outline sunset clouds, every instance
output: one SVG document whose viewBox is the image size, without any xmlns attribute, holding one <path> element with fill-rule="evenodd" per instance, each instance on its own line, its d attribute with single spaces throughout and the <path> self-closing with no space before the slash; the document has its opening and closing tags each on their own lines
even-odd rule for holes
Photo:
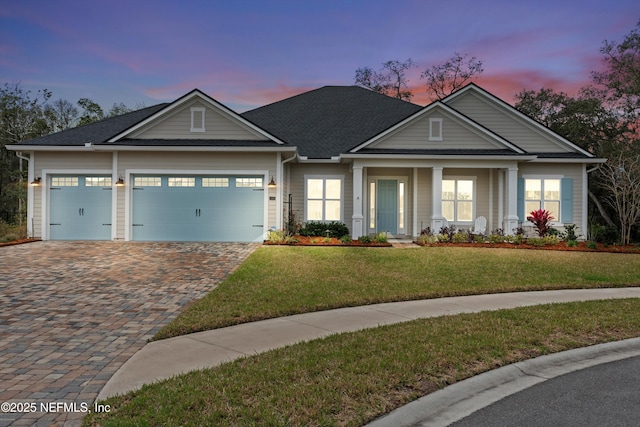
<svg viewBox="0 0 640 427">
<path fill-rule="evenodd" d="M 598 51 L 604 40 L 621 40 L 640 20 L 640 5 L 635 1 L 596 2 L 588 1 L 479 1 L 460 0 L 455 2 L 417 1 L 236 1 L 164 0 L 152 1 L 98 0 L 89 2 L 65 1 L 0 0 L 0 83 L 20 82 L 27 90 L 50 89 L 55 97 L 73 101 L 88 96 L 105 107 L 121 101 L 130 106 L 170 101 L 197 87 L 235 110 L 242 111 L 325 85 L 352 85 L 356 68 L 367 66 L 377 69 L 387 60 L 412 58 L 419 66 L 410 73 L 410 85 L 414 90 L 416 104 L 428 103 L 419 72 L 448 59 L 457 51 L 483 60 L 485 71 L 477 83 L 509 102 L 519 90 L 547 87 L 573 94 L 590 79 L 590 73 L 601 65 Z"/>
</svg>

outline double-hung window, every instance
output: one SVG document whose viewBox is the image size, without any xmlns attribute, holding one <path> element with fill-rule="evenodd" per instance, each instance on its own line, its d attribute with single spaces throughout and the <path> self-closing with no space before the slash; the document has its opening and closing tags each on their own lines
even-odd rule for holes
<svg viewBox="0 0 640 427">
<path fill-rule="evenodd" d="M 472 222 L 474 217 L 474 179 L 443 179 L 442 184 L 442 213 L 445 219 L 454 222 Z"/>
<path fill-rule="evenodd" d="M 343 183 L 343 177 L 325 177 L 307 176 L 305 180 L 305 220 L 310 221 L 341 221 L 343 207 L 342 203 Z"/>
<path fill-rule="evenodd" d="M 530 212 L 541 209 L 548 210 L 558 222 L 560 218 L 561 194 L 561 179 L 557 178 L 547 179 L 543 178 L 537 179 L 526 178 L 524 183 L 525 205 L 525 216 L 528 216 Z"/>
</svg>

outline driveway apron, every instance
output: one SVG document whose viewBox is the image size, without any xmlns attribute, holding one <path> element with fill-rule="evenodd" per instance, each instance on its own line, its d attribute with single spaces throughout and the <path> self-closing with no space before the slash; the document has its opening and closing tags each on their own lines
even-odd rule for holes
<svg viewBox="0 0 640 427">
<path fill-rule="evenodd" d="M 158 330 L 175 318 L 184 307 L 208 293 L 240 264 L 259 245 L 254 243 L 179 243 L 89 242 L 54 242 L 48 241 L 0 248 L 0 404 L 0 425 L 78 425 L 87 411 L 94 410 L 94 399 L 115 371 L 144 345 Z"/>
</svg>

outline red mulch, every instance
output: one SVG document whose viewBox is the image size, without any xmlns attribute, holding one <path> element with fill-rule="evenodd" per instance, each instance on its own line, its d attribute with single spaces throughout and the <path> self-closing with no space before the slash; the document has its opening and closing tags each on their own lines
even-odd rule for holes
<svg viewBox="0 0 640 427">
<path fill-rule="evenodd" d="M 364 243 L 354 240 L 348 243 L 344 243 L 336 238 L 330 238 L 328 242 L 322 237 L 313 237 L 296 235 L 295 238 L 298 241 L 294 243 L 276 243 L 269 241 L 264 241 L 264 245 L 277 245 L 300 246 L 349 246 L 372 247 L 388 247 L 393 246 L 389 243 L 377 243 L 379 242 Z"/>
<path fill-rule="evenodd" d="M 556 245 L 536 246 L 528 244 L 522 244 L 518 245 L 504 242 L 506 243 L 435 243 L 423 246 L 430 246 L 437 247 L 441 246 L 450 247 L 471 247 L 494 248 L 525 249 L 547 250 L 566 251 L 589 252 L 599 252 L 622 253 L 640 254 L 640 247 L 632 245 L 605 245 L 598 242 L 597 249 L 592 249 L 587 246 L 587 242 L 578 242 L 576 246 L 569 246 L 564 242 L 560 242 Z"/>
<path fill-rule="evenodd" d="M 0 242 L 0 247 L 7 246 L 17 245 L 27 243 L 39 241 L 42 239 L 26 238 L 25 239 L 21 239 L 13 241 L 5 242 Z"/>
</svg>

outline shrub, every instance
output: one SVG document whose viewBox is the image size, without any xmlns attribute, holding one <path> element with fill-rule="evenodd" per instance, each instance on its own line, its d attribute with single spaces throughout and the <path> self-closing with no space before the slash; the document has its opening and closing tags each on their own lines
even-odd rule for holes
<svg viewBox="0 0 640 427">
<path fill-rule="evenodd" d="M 578 239 L 578 235 L 576 233 L 577 225 L 575 224 L 566 224 L 564 225 L 565 231 L 559 233 L 559 238 L 565 241 L 575 241 Z"/>
<path fill-rule="evenodd" d="M 337 221 L 328 222 L 314 221 L 308 221 L 304 225 L 299 231 L 300 235 L 307 236 L 312 236 L 331 237 L 340 238 L 350 233 L 349 229 L 344 223 Z"/>
<path fill-rule="evenodd" d="M 543 209 L 539 209 L 531 212 L 527 219 L 532 222 L 536 229 L 539 237 L 543 237 L 550 233 L 551 223 L 554 218 L 548 211 Z"/>
<path fill-rule="evenodd" d="M 417 242 L 423 244 L 430 244 L 435 243 L 438 241 L 437 237 L 432 234 L 422 234 L 417 238 Z"/>
<path fill-rule="evenodd" d="M 451 240 L 455 243 L 465 243 L 469 242 L 469 234 L 464 232 L 459 232 L 455 234 L 454 234 Z"/>
<path fill-rule="evenodd" d="M 363 235 L 358 238 L 358 241 L 361 243 L 368 244 L 372 242 L 372 237 L 368 235 Z"/>
<path fill-rule="evenodd" d="M 598 247 L 597 243 L 594 241 L 591 241 L 587 242 L 587 248 L 592 249 L 597 249 Z"/>
<path fill-rule="evenodd" d="M 567 242 L 567 246 L 569 247 L 573 247 L 577 246 L 577 240 L 568 240 Z"/>
<path fill-rule="evenodd" d="M 526 240 L 524 234 L 516 234 L 514 235 L 509 235 L 505 237 L 508 242 L 514 244 L 518 245 L 523 244 Z"/>
<path fill-rule="evenodd" d="M 535 246 L 542 247 L 540 246 L 556 245 L 558 242 L 558 238 L 555 236 L 546 236 L 542 237 L 534 237 L 527 239 L 527 243 L 532 245 Z"/>
<path fill-rule="evenodd" d="M 341 237 L 340 240 L 343 244 L 348 244 L 352 242 L 352 238 L 348 234 Z"/>
<path fill-rule="evenodd" d="M 283 230 L 269 230 L 267 237 L 267 240 L 276 243 L 283 243 L 285 242 L 286 232 Z"/>
<path fill-rule="evenodd" d="M 473 236 L 473 239 L 475 243 L 484 243 L 485 239 L 485 237 L 481 234 L 477 234 Z"/>
<path fill-rule="evenodd" d="M 438 243 L 448 243 L 450 242 L 450 238 L 448 234 L 438 234 L 436 237 Z"/>
<path fill-rule="evenodd" d="M 456 226 L 452 225 L 448 227 L 442 227 L 439 232 L 438 235 L 438 241 L 444 243 L 444 241 L 441 241 L 440 236 L 445 235 L 443 236 L 447 236 L 447 242 L 451 242 L 453 241 L 453 237 L 456 233 Z"/>
<path fill-rule="evenodd" d="M 498 243 L 503 243 L 505 240 L 505 236 L 494 232 L 488 236 L 488 241 L 491 243 L 497 244 Z"/>
<path fill-rule="evenodd" d="M 385 232 L 381 232 L 377 234 L 376 235 L 374 239 L 377 243 L 387 243 L 388 241 L 387 235 Z"/>
</svg>

